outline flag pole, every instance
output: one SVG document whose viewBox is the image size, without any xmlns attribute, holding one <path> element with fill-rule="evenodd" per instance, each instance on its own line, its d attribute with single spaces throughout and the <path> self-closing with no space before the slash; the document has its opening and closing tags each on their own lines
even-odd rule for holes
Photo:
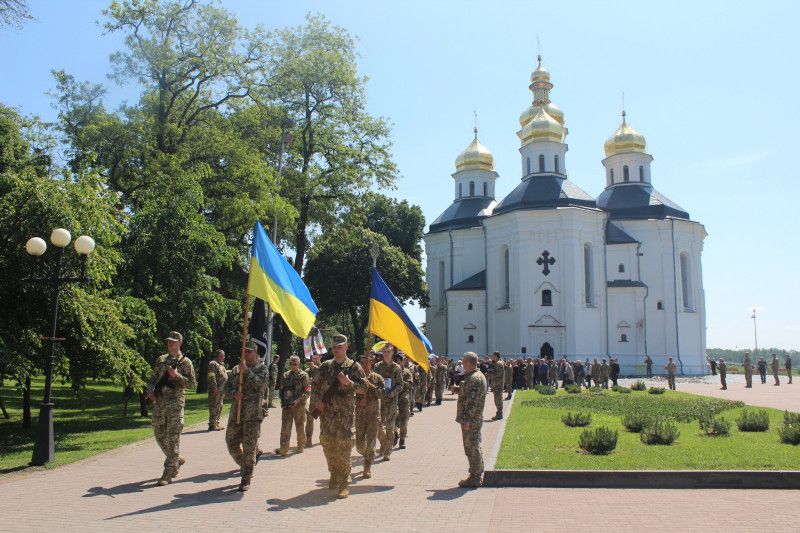
<svg viewBox="0 0 800 533">
<path fill-rule="evenodd" d="M 245 354 L 249 316 L 250 296 L 249 291 L 246 291 L 246 298 L 244 308 L 243 330 L 241 347 L 239 369 L 239 379 L 238 392 L 242 393 L 243 391 L 244 372 L 245 364 Z M 240 424 L 241 408 L 241 401 L 237 401 L 237 406 L 236 423 Z"/>
<path fill-rule="evenodd" d="M 372 268 L 377 268 L 377 260 L 379 255 L 380 249 L 378 243 L 373 243 L 370 247 L 370 254 L 372 258 Z M 366 354 L 369 349 L 371 352 L 371 348 L 374 342 L 374 335 L 371 329 L 368 333 L 368 345 L 365 351 Z"/>
</svg>

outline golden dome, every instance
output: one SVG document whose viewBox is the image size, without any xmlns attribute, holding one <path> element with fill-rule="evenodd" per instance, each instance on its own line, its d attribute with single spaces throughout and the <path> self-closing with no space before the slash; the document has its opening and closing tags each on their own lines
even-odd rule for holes
<svg viewBox="0 0 800 533">
<path fill-rule="evenodd" d="M 537 56 L 538 63 L 537 67 L 531 75 L 530 80 L 533 83 L 539 81 L 550 81 L 550 76 L 549 72 L 542 64 L 541 54 Z"/>
<path fill-rule="evenodd" d="M 559 124 L 564 125 L 564 113 L 557 105 L 552 102 L 548 102 L 544 107 L 547 114 L 554 118 Z M 538 104 L 533 104 L 521 114 L 519 120 L 521 126 L 524 127 L 537 113 L 540 107 Z"/>
<path fill-rule="evenodd" d="M 481 144 L 477 137 L 477 128 L 474 129 L 475 136 L 473 140 L 467 148 L 455 159 L 456 171 L 469 170 L 494 170 L 494 166 L 493 157 L 491 153 L 485 146 Z"/>
<path fill-rule="evenodd" d="M 537 106 L 537 112 L 523 128 L 517 133 L 524 144 L 531 142 L 544 141 L 563 142 L 565 134 L 565 129 L 558 121 L 548 114 L 542 106 Z"/>
<path fill-rule="evenodd" d="M 620 126 L 607 140 L 604 145 L 604 150 L 607 157 L 620 153 L 629 152 L 636 152 L 645 153 L 646 147 L 646 142 L 645 137 L 626 123 L 626 115 L 623 110 L 622 116 L 623 120 Z"/>
</svg>

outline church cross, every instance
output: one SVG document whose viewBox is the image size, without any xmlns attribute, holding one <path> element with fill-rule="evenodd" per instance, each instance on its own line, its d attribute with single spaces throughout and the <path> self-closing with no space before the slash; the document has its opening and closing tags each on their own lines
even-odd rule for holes
<svg viewBox="0 0 800 533">
<path fill-rule="evenodd" d="M 546 249 L 540 258 L 537 259 L 537 264 L 544 267 L 542 272 L 546 277 L 550 272 L 549 266 L 554 264 L 556 262 L 555 258 L 551 257 L 548 251 Z"/>
</svg>

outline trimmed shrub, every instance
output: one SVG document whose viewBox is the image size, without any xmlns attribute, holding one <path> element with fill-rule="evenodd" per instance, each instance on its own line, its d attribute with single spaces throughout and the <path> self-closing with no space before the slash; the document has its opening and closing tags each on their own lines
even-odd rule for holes
<svg viewBox="0 0 800 533">
<path fill-rule="evenodd" d="M 743 432 L 763 432 L 769 430 L 769 417 L 767 411 L 753 411 L 743 410 L 737 421 L 738 429 Z"/>
<path fill-rule="evenodd" d="M 651 418 L 643 412 L 635 411 L 627 414 L 623 417 L 622 422 L 625 428 L 630 432 L 635 433 L 639 433 L 651 422 Z"/>
<path fill-rule="evenodd" d="M 605 389 L 601 388 L 603 387 L 596 386 L 592 386 L 594 387 L 588 388 L 589 392 L 596 394 L 602 394 Z"/>
<path fill-rule="evenodd" d="M 722 417 L 718 418 L 707 414 L 702 416 L 699 420 L 700 429 L 708 436 L 729 436 L 730 434 L 731 423 Z"/>
<path fill-rule="evenodd" d="M 651 387 L 647 390 L 649 394 L 664 394 L 666 389 L 662 387 Z"/>
<path fill-rule="evenodd" d="M 645 426 L 640 435 L 640 439 L 644 444 L 651 445 L 670 445 L 678 438 L 679 434 L 677 425 L 669 420 L 665 419 L 658 419 Z"/>
<path fill-rule="evenodd" d="M 623 394 L 628 394 L 632 391 L 629 388 L 621 386 L 617 386 L 615 390 L 617 392 Z"/>
<path fill-rule="evenodd" d="M 568 393 L 573 394 L 577 394 L 581 393 L 582 390 L 580 386 L 576 384 L 570 384 L 565 387 L 565 391 Z"/>
<path fill-rule="evenodd" d="M 556 390 L 554 387 L 550 386 L 542 385 L 540 385 L 536 387 L 536 391 L 540 394 L 545 395 L 554 395 L 556 394 Z"/>
<path fill-rule="evenodd" d="M 633 391 L 643 391 L 647 390 L 647 388 L 646 383 L 642 380 L 638 380 L 632 384 L 630 388 Z"/>
<path fill-rule="evenodd" d="M 796 445 L 800 444 L 800 423 L 788 423 L 788 425 L 785 421 L 779 430 L 779 435 L 781 442 L 788 444 Z"/>
<path fill-rule="evenodd" d="M 569 412 L 560 419 L 566 426 L 573 427 L 583 427 L 588 426 L 591 422 L 591 414 L 578 412 L 577 413 Z"/>
<path fill-rule="evenodd" d="M 601 427 L 594 430 L 584 430 L 579 439 L 579 447 L 589 453 L 595 455 L 606 455 L 616 448 L 618 437 L 618 432 L 605 427 Z"/>
<path fill-rule="evenodd" d="M 800 413 L 796 413 L 785 411 L 784 416 L 784 424 L 800 424 Z"/>
</svg>

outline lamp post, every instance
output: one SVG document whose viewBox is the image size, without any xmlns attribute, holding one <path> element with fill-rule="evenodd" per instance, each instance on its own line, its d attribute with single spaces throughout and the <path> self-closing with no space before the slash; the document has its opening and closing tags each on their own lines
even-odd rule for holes
<svg viewBox="0 0 800 533">
<path fill-rule="evenodd" d="M 753 321 L 754 335 L 754 358 L 755 356 L 755 352 L 757 352 L 758 348 L 757 340 L 757 336 L 756 309 L 754 308 L 752 312 L 752 316 L 751 317 Z"/>
<path fill-rule="evenodd" d="M 81 257 L 81 269 L 80 276 L 62 276 L 63 260 L 65 249 L 71 241 L 71 235 L 69 231 L 60 227 L 51 232 L 50 241 L 56 248 L 56 263 L 49 276 L 41 277 L 32 277 L 25 280 L 31 282 L 46 282 L 50 284 L 52 295 L 52 307 L 50 336 L 41 338 L 51 342 L 50 356 L 45 359 L 45 386 L 43 400 L 40 407 L 37 438 L 30 464 L 34 466 L 40 466 L 53 460 L 54 454 L 53 405 L 51 398 L 52 376 L 55 359 L 55 343 L 65 339 L 56 337 L 57 331 L 58 307 L 61 285 L 75 282 L 84 283 L 90 280 L 86 275 L 87 256 L 94 251 L 95 243 L 90 236 L 82 236 L 75 240 L 74 247 L 76 251 Z M 45 253 L 48 244 L 40 237 L 33 237 L 27 241 L 25 248 L 30 255 L 39 258 Z"/>
</svg>

